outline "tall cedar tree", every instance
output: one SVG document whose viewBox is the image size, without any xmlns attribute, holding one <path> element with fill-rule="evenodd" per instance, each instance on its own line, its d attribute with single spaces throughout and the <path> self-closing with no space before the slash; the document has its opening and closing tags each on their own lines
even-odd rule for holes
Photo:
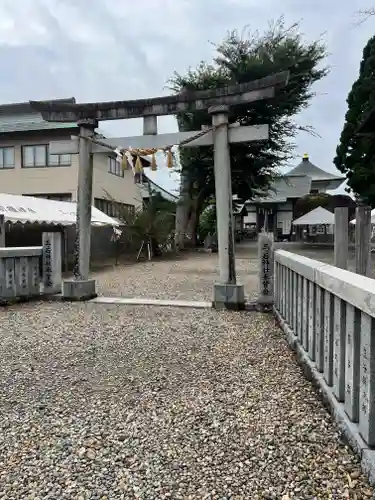
<svg viewBox="0 0 375 500">
<path fill-rule="evenodd" d="M 259 143 L 235 144 L 231 146 L 231 161 L 233 192 L 243 199 L 251 199 L 258 190 L 267 186 L 275 174 L 276 169 L 292 157 L 294 146 L 293 139 L 301 129 L 294 120 L 294 116 L 307 107 L 314 94 L 311 88 L 314 83 L 327 75 L 328 69 L 320 66 L 326 55 L 326 48 L 319 40 L 307 44 L 303 39 L 296 24 L 289 28 L 285 27 L 283 19 L 279 19 L 262 36 L 258 32 L 241 35 L 233 31 L 219 44 L 214 46 L 217 54 L 212 64 L 201 63 L 195 70 L 189 70 L 186 75 L 175 74 L 170 82 L 170 87 L 176 92 L 220 87 L 226 84 L 240 83 L 257 79 L 286 70 L 290 71 L 290 79 L 288 85 L 277 93 L 275 98 L 230 107 L 230 123 L 237 122 L 243 125 L 270 124 L 270 138 L 268 142 Z M 195 193 L 205 200 L 214 196 L 213 155 L 213 148 L 185 148 L 180 153 L 181 168 L 190 175 Z M 210 118 L 206 111 L 196 113 L 184 113 L 177 117 L 180 130 L 200 130 L 202 125 L 210 125 Z M 202 210 L 205 204 L 200 204 Z"/>
<path fill-rule="evenodd" d="M 362 136 L 357 134 L 358 127 L 366 114 L 375 106 L 375 35 L 368 42 L 363 51 L 363 57 L 360 65 L 359 76 L 353 85 L 347 99 L 348 109 L 345 118 L 345 122 L 337 149 L 334 164 L 341 172 L 346 174 L 348 181 L 348 185 L 361 200 L 366 204 L 375 207 L 375 141 L 373 137 Z"/>
</svg>

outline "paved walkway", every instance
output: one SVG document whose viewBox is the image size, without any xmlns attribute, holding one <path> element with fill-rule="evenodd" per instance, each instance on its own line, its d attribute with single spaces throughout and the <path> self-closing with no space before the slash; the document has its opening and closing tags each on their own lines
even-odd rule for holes
<svg viewBox="0 0 375 500">
<path fill-rule="evenodd" d="M 0 310 L 0 499 L 99 500 L 136 499 L 143 500 L 176 499 L 190 500 L 317 499 L 370 498 L 373 492 L 360 472 L 357 458 L 339 439 L 339 434 L 312 387 L 304 378 L 281 334 L 270 316 L 253 313 L 234 313 L 187 309 L 53 303 L 27 304 Z M 170 294 L 188 294 L 200 289 L 195 283 L 208 283 L 207 277 L 191 273 L 188 279 L 175 272 L 164 279 Z M 143 289 L 132 290 L 139 295 L 150 296 L 150 278 Z M 166 267 L 155 263 L 156 274 Z M 178 288 L 185 282 L 183 292 Z"/>
</svg>

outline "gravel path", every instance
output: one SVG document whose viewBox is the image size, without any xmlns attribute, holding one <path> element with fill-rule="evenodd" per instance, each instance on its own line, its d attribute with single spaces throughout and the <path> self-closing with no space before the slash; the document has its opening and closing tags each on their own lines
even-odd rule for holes
<svg viewBox="0 0 375 500">
<path fill-rule="evenodd" d="M 218 255 L 201 252 L 187 254 L 183 254 L 182 258 L 167 261 L 159 260 L 115 266 L 110 269 L 96 274 L 98 294 L 104 296 L 143 297 L 154 299 L 171 299 L 203 301 L 211 301 L 213 296 L 213 285 L 218 279 Z M 238 282 L 244 285 L 246 297 L 251 298 L 256 296 L 258 283 L 257 278 L 258 263 L 252 247 L 248 253 L 246 248 L 240 251 L 236 260 L 236 269 Z"/>
<path fill-rule="evenodd" d="M 357 458 L 339 440 L 337 431 L 309 383 L 305 380 L 290 351 L 270 317 L 265 315 L 165 308 L 139 308 L 59 303 L 25 304 L 0 311 L 0 347 L 2 354 L 0 368 L 0 500 L 59 500 L 176 499 L 193 500 L 320 499 L 371 498 L 372 490 L 360 472 Z"/>
</svg>

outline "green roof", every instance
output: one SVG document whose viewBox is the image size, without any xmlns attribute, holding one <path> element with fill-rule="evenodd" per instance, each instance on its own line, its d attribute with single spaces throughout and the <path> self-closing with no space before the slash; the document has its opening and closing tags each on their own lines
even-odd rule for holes
<svg viewBox="0 0 375 500">
<path fill-rule="evenodd" d="M 62 123 L 54 122 L 38 121 L 32 122 L 34 121 L 5 122 L 0 119 L 0 133 L 26 132 L 31 131 L 47 130 L 62 129 L 77 128 L 77 123 Z"/>
<path fill-rule="evenodd" d="M 23 132 L 44 130 L 67 129 L 77 127 L 76 123 L 66 123 L 48 122 L 43 119 L 41 114 L 32 108 L 29 102 L 19 102 L 21 103 L 0 104 L 0 133 L 6 133 Z M 68 98 L 66 99 L 57 99 L 53 102 L 58 102 L 75 103 L 75 98 Z"/>
</svg>

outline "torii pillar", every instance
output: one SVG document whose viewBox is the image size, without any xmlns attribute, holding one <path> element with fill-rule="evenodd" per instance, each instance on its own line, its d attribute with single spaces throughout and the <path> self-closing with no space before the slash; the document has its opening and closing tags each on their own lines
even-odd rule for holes
<svg viewBox="0 0 375 500">
<path fill-rule="evenodd" d="M 212 124 L 214 128 L 214 166 L 218 243 L 219 271 L 219 282 L 214 284 L 214 293 L 213 304 L 216 309 L 227 309 L 240 310 L 245 308 L 244 286 L 236 283 L 235 258 L 235 248 L 232 191 L 232 184 L 229 145 L 228 130 L 228 121 L 229 107 L 224 105 L 209 107 L 208 112 L 212 117 Z"/>
<path fill-rule="evenodd" d="M 95 130 L 98 126 L 98 121 L 95 119 L 85 119 L 77 122 L 79 129 L 79 162 L 77 196 L 76 227 L 75 258 L 74 279 L 70 280 L 64 280 L 62 287 L 62 296 L 64 300 L 88 300 L 97 296 L 94 279 L 89 279 L 91 247 L 91 221 L 92 201 L 93 165 L 92 142 L 88 139 L 93 136 Z"/>
</svg>

